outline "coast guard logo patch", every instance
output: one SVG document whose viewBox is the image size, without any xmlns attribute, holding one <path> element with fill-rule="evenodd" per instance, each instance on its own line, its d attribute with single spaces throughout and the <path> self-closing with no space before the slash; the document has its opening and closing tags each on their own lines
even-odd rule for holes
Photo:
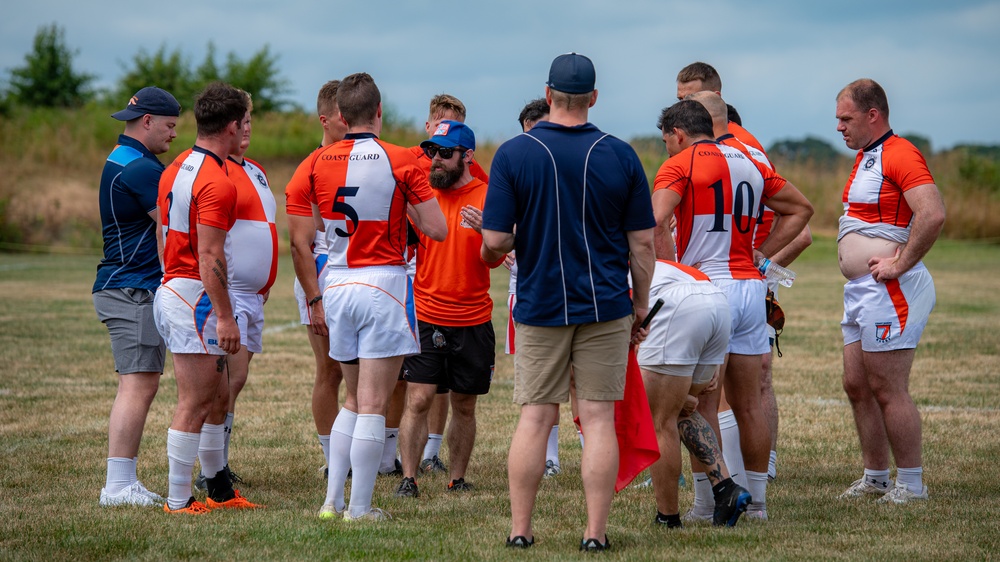
<svg viewBox="0 0 1000 562">
<path fill-rule="evenodd" d="M 262 187 L 267 188 L 268 188 L 268 186 L 265 178 L 262 173 L 258 172 L 257 172 L 255 177 L 258 182 Z"/>
<path fill-rule="evenodd" d="M 434 133 L 433 136 L 447 136 L 450 130 L 450 123 L 445 123 L 443 122 L 439 124 Z"/>
<path fill-rule="evenodd" d="M 875 163 L 875 159 L 876 158 L 872 157 L 865 162 L 864 167 L 867 170 L 871 169 L 874 165 Z"/>
<path fill-rule="evenodd" d="M 892 324 L 888 322 L 886 323 L 876 323 L 875 326 L 876 334 L 875 332 L 876 341 L 879 343 L 886 343 L 890 341 L 891 337 L 891 332 Z"/>
</svg>

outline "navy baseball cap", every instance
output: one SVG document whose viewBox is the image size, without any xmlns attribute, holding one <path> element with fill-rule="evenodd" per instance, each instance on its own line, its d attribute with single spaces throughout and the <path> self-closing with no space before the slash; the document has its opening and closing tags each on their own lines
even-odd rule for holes
<svg viewBox="0 0 1000 562">
<path fill-rule="evenodd" d="M 472 130 L 462 122 L 450 120 L 442 120 L 435 130 L 431 138 L 420 143 L 421 148 L 432 145 L 435 145 L 446 148 L 455 147 L 461 147 L 474 150 L 476 146 L 475 136 Z"/>
<path fill-rule="evenodd" d="M 157 87 L 144 87 L 132 96 L 125 109 L 112 114 L 113 118 L 122 121 L 128 121 L 147 114 L 161 116 L 179 116 L 180 110 L 180 105 L 171 93 Z"/>
<path fill-rule="evenodd" d="M 551 65 L 547 84 L 551 89 L 570 94 L 576 94 L 589 93 L 595 89 L 596 73 L 594 65 L 588 57 L 573 52 L 555 57 Z"/>
</svg>

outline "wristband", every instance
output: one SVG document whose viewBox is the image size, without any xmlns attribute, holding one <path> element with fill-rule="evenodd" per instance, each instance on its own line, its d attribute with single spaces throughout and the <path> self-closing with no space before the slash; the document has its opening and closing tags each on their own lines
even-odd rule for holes
<svg viewBox="0 0 1000 562">
<path fill-rule="evenodd" d="M 318 302 L 322 301 L 323 299 L 323 295 L 321 294 L 315 297 L 308 302 L 308 306 L 310 307 Z"/>
</svg>

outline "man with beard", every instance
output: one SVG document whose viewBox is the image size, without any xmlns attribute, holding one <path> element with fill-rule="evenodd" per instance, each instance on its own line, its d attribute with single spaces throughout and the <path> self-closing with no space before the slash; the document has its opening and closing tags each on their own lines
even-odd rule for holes
<svg viewBox="0 0 1000 562">
<path fill-rule="evenodd" d="M 488 264 L 481 257 L 481 211 L 488 185 L 471 174 L 475 144 L 474 132 L 460 121 L 442 120 L 431 138 L 420 145 L 431 162 L 429 180 L 448 225 L 449 236 L 439 243 L 420 232 L 414 293 L 421 347 L 421 354 L 406 358 L 403 367 L 407 388 L 400 436 L 403 476 L 395 495 L 402 497 L 417 497 L 419 493 L 415 479 L 427 425 L 427 417 L 439 388 L 448 389 L 452 414 L 447 431 L 449 446 L 449 492 L 472 490 L 472 486 L 464 478 L 474 444 L 476 431 L 475 407 L 478 396 L 488 392 L 494 368 L 495 338 L 491 317 L 493 304 L 489 294 L 491 269 L 503 263 L 505 255 Z"/>
</svg>

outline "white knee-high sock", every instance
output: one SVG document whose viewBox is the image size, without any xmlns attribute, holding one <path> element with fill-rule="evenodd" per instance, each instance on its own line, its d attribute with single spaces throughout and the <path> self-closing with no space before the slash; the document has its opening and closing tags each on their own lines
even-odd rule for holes
<svg viewBox="0 0 1000 562">
<path fill-rule="evenodd" d="M 169 466 L 169 479 L 168 502 L 170 509 L 180 509 L 186 506 L 191 496 L 192 478 L 194 462 L 198 454 L 200 439 L 200 434 L 168 429 L 167 442 L 167 451 Z"/>
<path fill-rule="evenodd" d="M 133 483 L 135 480 L 135 464 L 133 459 L 110 457 L 107 460 L 107 468 L 105 490 L 108 494 L 116 494 Z"/>
<path fill-rule="evenodd" d="M 739 428 L 732 410 L 720 412 L 718 416 L 720 428 L 723 457 L 732 478 L 739 485 L 748 489 L 748 482 L 744 467 L 744 463 L 740 446 Z"/>
<path fill-rule="evenodd" d="M 329 459 L 330 443 L 331 437 L 329 434 L 325 435 L 317 434 L 318 439 L 323 453 L 324 463 L 328 468 Z"/>
<path fill-rule="evenodd" d="M 751 494 L 752 498 L 751 506 L 755 509 L 760 510 L 766 510 L 766 498 L 767 476 L 766 472 L 757 472 L 747 470 L 746 474 L 748 486 L 746 487 Z"/>
<path fill-rule="evenodd" d="M 552 461 L 557 466 L 559 466 L 558 445 L 558 435 L 559 427 L 558 425 L 554 425 L 551 430 L 548 438 L 546 450 L 546 461 Z"/>
<path fill-rule="evenodd" d="M 363 515 L 371 510 L 371 503 L 374 487 L 385 439 L 385 416 L 374 414 L 358 414 L 350 454 L 352 470 L 352 487 L 350 501 L 348 508 L 349 514 L 356 517 Z"/>
<path fill-rule="evenodd" d="M 423 453 L 423 459 L 431 459 L 435 456 L 439 455 L 443 439 L 443 435 L 439 434 L 429 434 Z"/>
<path fill-rule="evenodd" d="M 381 458 L 379 472 L 390 472 L 395 470 L 396 453 L 399 428 L 387 428 L 385 430 L 384 446 Z"/>
<path fill-rule="evenodd" d="M 330 433 L 328 461 L 328 485 L 325 503 L 332 503 L 339 512 L 345 508 L 345 487 L 347 475 L 351 467 L 350 451 L 352 447 L 353 435 L 357 420 L 357 414 L 343 407 L 336 418 Z"/>
<path fill-rule="evenodd" d="M 714 497 L 712 491 L 712 486 L 706 473 L 700 472 L 696 472 L 692 474 L 694 482 L 694 491 L 695 493 L 693 506 L 693 510 L 696 514 L 701 515 L 712 514 L 714 510 Z"/>
<path fill-rule="evenodd" d="M 203 424 L 200 436 L 200 443 L 198 449 L 198 457 L 201 464 L 202 474 L 209 479 L 213 478 L 225 465 L 224 451 L 225 447 L 225 442 L 224 425 L 220 424 L 210 424 Z"/>
<path fill-rule="evenodd" d="M 225 465 L 229 465 L 229 455 L 230 443 L 233 426 L 234 416 L 234 412 L 228 412 L 223 425 L 224 429 L 224 455 Z"/>
</svg>

